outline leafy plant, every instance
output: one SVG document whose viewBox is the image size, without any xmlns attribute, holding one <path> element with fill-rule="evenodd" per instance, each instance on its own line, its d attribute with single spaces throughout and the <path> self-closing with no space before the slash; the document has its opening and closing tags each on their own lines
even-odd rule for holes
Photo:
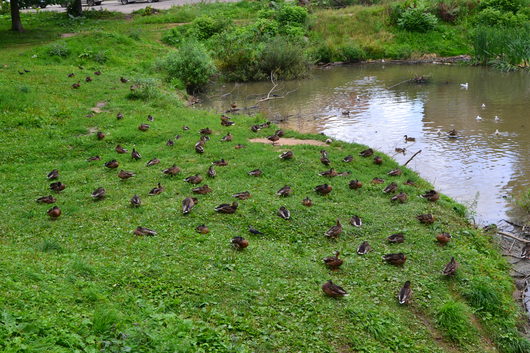
<svg viewBox="0 0 530 353">
<path fill-rule="evenodd" d="M 160 96 L 160 92 L 158 88 L 157 81 L 152 78 L 138 78 L 133 80 L 130 89 L 130 91 L 127 97 L 134 100 L 137 99 L 146 101 L 154 99 Z"/>
<path fill-rule="evenodd" d="M 308 61 L 302 53 L 304 48 L 282 37 L 276 37 L 266 44 L 261 54 L 259 67 L 263 74 L 268 76 L 273 74 L 276 78 L 283 79 L 291 79 L 300 77 L 307 72 L 308 66 Z"/>
<path fill-rule="evenodd" d="M 426 32 L 432 30 L 436 27 L 438 20 L 433 14 L 425 12 L 422 8 L 408 8 L 401 14 L 397 22 L 398 26 L 403 29 L 408 31 L 421 32 Z"/>
<path fill-rule="evenodd" d="M 48 48 L 48 55 L 51 56 L 55 56 L 63 58 L 68 57 L 70 54 L 70 50 L 67 46 L 66 43 L 55 43 L 51 44 Z"/>
</svg>

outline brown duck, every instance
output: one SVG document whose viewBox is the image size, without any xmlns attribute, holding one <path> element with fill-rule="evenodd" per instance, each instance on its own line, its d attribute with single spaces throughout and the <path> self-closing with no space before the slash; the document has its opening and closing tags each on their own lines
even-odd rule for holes
<svg viewBox="0 0 530 353">
<path fill-rule="evenodd" d="M 173 147 L 175 143 L 174 142 L 172 139 L 168 139 L 166 143 L 166 146 L 171 147 Z"/>
<path fill-rule="evenodd" d="M 252 132 L 257 132 L 261 129 L 260 125 L 252 125 L 251 128 L 250 128 Z"/>
<path fill-rule="evenodd" d="M 61 209 L 57 206 L 53 206 L 52 208 L 47 211 L 48 216 L 52 219 L 54 220 L 58 218 L 61 214 Z"/>
<path fill-rule="evenodd" d="M 323 260 L 324 263 L 329 269 L 334 270 L 338 270 L 341 265 L 343 264 L 343 260 L 339 258 L 340 253 L 338 252 L 340 251 L 335 251 L 334 256 L 325 257 Z"/>
<path fill-rule="evenodd" d="M 158 158 L 154 158 L 150 160 L 146 163 L 147 168 L 148 167 L 150 167 L 156 165 L 160 163 L 160 160 Z"/>
<path fill-rule="evenodd" d="M 356 215 L 353 215 L 350 220 L 350 224 L 356 227 L 361 227 L 363 223 L 360 217 Z"/>
<path fill-rule="evenodd" d="M 408 199 L 408 195 L 406 193 L 402 192 L 392 197 L 390 200 L 394 202 L 405 203 Z"/>
<path fill-rule="evenodd" d="M 337 219 L 336 224 L 330 228 L 325 232 L 325 235 L 326 237 L 335 239 L 339 237 L 339 235 L 343 232 L 343 228 L 341 224 L 339 219 Z"/>
<path fill-rule="evenodd" d="M 144 132 L 148 130 L 149 130 L 150 126 L 151 125 L 143 123 L 139 125 L 138 128 L 139 130 Z"/>
<path fill-rule="evenodd" d="M 200 187 L 194 188 L 191 191 L 196 194 L 203 194 L 201 195 L 207 194 L 213 191 L 207 184 L 204 185 Z"/>
<path fill-rule="evenodd" d="M 361 243 L 357 250 L 357 254 L 362 255 L 364 255 L 371 251 L 372 249 L 370 245 L 367 241 L 363 241 L 365 242 Z"/>
<path fill-rule="evenodd" d="M 47 196 L 40 197 L 36 199 L 36 202 L 41 203 L 51 204 L 56 202 L 56 198 L 51 195 L 47 195 Z"/>
<path fill-rule="evenodd" d="M 275 145 L 278 140 L 279 142 L 280 137 L 278 135 L 274 134 L 275 135 L 268 136 L 267 139 L 272 142 L 273 147 Z"/>
<path fill-rule="evenodd" d="M 320 159 L 321 163 L 327 166 L 329 166 L 330 162 L 329 157 L 328 159 L 328 154 L 326 150 L 321 150 L 320 152 L 321 156 Z"/>
<path fill-rule="evenodd" d="M 134 234 L 138 236 L 154 236 L 158 233 L 157 232 L 151 229 L 139 226 L 133 231 L 133 235 Z"/>
<path fill-rule="evenodd" d="M 180 173 L 181 169 L 175 164 L 172 165 L 172 166 L 161 171 L 166 175 L 170 176 L 174 176 Z"/>
<path fill-rule="evenodd" d="M 399 168 L 397 169 L 391 170 L 391 171 L 387 173 L 390 176 L 399 176 L 403 173 L 402 172 Z"/>
<path fill-rule="evenodd" d="M 404 185 L 412 186 L 416 186 L 415 182 L 413 180 L 409 179 L 408 180 L 404 182 Z"/>
<path fill-rule="evenodd" d="M 134 195 L 131 199 L 130 202 L 132 207 L 137 207 L 141 206 L 141 200 L 139 196 L 138 195 Z"/>
<path fill-rule="evenodd" d="M 93 73 L 97 76 L 101 75 L 101 71 L 97 70 L 99 71 L 96 71 Z"/>
<path fill-rule="evenodd" d="M 383 189 L 384 194 L 385 193 L 393 193 L 397 190 L 398 186 L 397 183 L 393 182 L 392 182 L 387 186 Z"/>
<path fill-rule="evenodd" d="M 371 182 L 373 184 L 382 184 L 384 183 L 384 179 L 376 177 L 372 179 Z"/>
<path fill-rule="evenodd" d="M 336 177 L 338 175 L 337 171 L 333 168 L 330 169 L 319 173 L 320 176 L 329 177 Z"/>
<path fill-rule="evenodd" d="M 280 129 L 276 131 L 275 134 L 280 137 L 283 137 L 285 134 L 283 130 Z"/>
<path fill-rule="evenodd" d="M 207 176 L 211 178 L 215 178 L 216 176 L 216 172 L 213 166 L 209 166 L 207 173 Z"/>
<path fill-rule="evenodd" d="M 262 175 L 264 173 L 259 169 L 255 169 L 253 170 L 249 172 L 248 171 L 248 175 L 258 177 Z"/>
<path fill-rule="evenodd" d="M 88 162 L 94 161 L 98 161 L 101 160 L 101 157 L 97 155 L 96 156 L 92 156 L 88 158 L 87 159 Z"/>
<path fill-rule="evenodd" d="M 405 237 L 403 233 L 397 233 L 393 234 L 386 238 L 389 243 L 397 244 L 395 243 L 402 243 L 405 241 Z"/>
<path fill-rule="evenodd" d="M 312 200 L 308 197 L 307 197 L 302 200 L 302 204 L 307 207 L 311 207 L 313 204 Z"/>
<path fill-rule="evenodd" d="M 451 234 L 444 232 L 436 235 L 436 239 L 440 244 L 444 245 L 450 242 L 452 238 Z"/>
<path fill-rule="evenodd" d="M 413 142 L 417 140 L 413 137 L 409 137 L 408 135 L 404 135 L 405 142 Z"/>
<path fill-rule="evenodd" d="M 387 254 L 382 257 L 384 261 L 385 261 L 390 264 L 397 266 L 399 266 L 403 265 L 406 261 L 407 257 L 402 253 L 390 253 L 392 254 Z"/>
<path fill-rule="evenodd" d="M 52 191 L 59 192 L 63 191 L 66 187 L 66 185 L 60 182 L 55 182 L 50 184 L 50 188 Z"/>
<path fill-rule="evenodd" d="M 131 153 L 131 157 L 132 159 L 137 160 L 141 159 L 141 154 L 133 148 L 133 149 Z"/>
<path fill-rule="evenodd" d="M 379 156 L 375 156 L 374 159 L 374 164 L 379 165 L 381 165 L 383 163 L 383 159 Z"/>
<path fill-rule="evenodd" d="M 196 152 L 201 154 L 204 153 L 205 149 L 204 148 L 204 142 L 202 141 L 198 141 L 195 145 L 194 147 Z"/>
<path fill-rule="evenodd" d="M 123 83 L 127 83 L 129 80 L 123 77 L 120 77 L 120 82 Z"/>
<path fill-rule="evenodd" d="M 431 214 L 421 214 L 415 217 L 422 223 L 425 224 L 430 224 L 434 223 L 435 219 L 435 217 Z"/>
<path fill-rule="evenodd" d="M 203 178 L 198 174 L 194 175 L 193 175 L 186 178 L 183 180 L 185 181 L 192 184 L 198 184 L 202 182 Z"/>
<path fill-rule="evenodd" d="M 219 213 L 230 214 L 231 214 L 235 213 L 238 207 L 238 203 L 236 202 L 231 203 L 233 204 L 222 204 L 216 207 L 215 208 L 214 210 Z"/>
<path fill-rule="evenodd" d="M 348 296 L 348 293 L 341 287 L 335 284 L 330 280 L 329 280 L 321 286 L 324 293 L 328 296 L 335 298 L 343 297 Z"/>
<path fill-rule="evenodd" d="M 120 154 L 124 154 L 128 153 L 128 150 L 124 148 L 119 144 L 115 147 L 115 151 Z"/>
<path fill-rule="evenodd" d="M 198 199 L 189 197 L 186 197 L 182 202 L 182 213 L 185 214 L 189 214 L 193 208 L 198 202 Z"/>
<path fill-rule="evenodd" d="M 351 155 L 347 155 L 349 156 L 344 157 L 342 161 L 346 163 L 349 163 L 353 161 L 353 156 Z"/>
<path fill-rule="evenodd" d="M 290 212 L 285 206 L 281 206 L 278 211 L 277 214 L 280 218 L 282 218 L 286 220 L 289 220 L 291 216 Z"/>
<path fill-rule="evenodd" d="M 149 193 L 150 196 L 158 195 L 164 191 L 164 189 L 159 182 L 157 185 L 157 187 L 151 189 Z"/>
<path fill-rule="evenodd" d="M 224 126 L 231 126 L 235 124 L 228 116 L 222 115 L 221 118 L 221 125 Z"/>
<path fill-rule="evenodd" d="M 59 177 L 59 173 L 58 169 L 54 169 L 48 173 L 47 176 L 48 180 L 54 180 L 58 178 Z"/>
<path fill-rule="evenodd" d="M 288 151 L 281 153 L 279 156 L 279 158 L 284 160 L 288 160 L 293 158 L 294 154 L 292 151 Z"/>
<path fill-rule="evenodd" d="M 233 238 L 232 237 L 231 242 L 232 246 L 237 250 L 242 250 L 248 247 L 249 243 L 246 239 L 240 236 L 237 236 Z"/>
<path fill-rule="evenodd" d="M 456 258 L 452 257 L 449 263 L 447 263 L 442 272 L 444 276 L 451 276 L 455 274 L 459 266 L 459 263 L 454 259 Z"/>
<path fill-rule="evenodd" d="M 223 159 L 222 159 L 220 160 L 219 160 L 212 162 L 213 165 L 218 166 L 227 166 L 228 164 L 228 162 Z"/>
<path fill-rule="evenodd" d="M 101 187 L 100 187 L 96 189 L 91 193 L 91 197 L 95 200 L 101 200 L 106 197 L 106 192 L 105 188 Z"/>
<path fill-rule="evenodd" d="M 242 149 L 246 147 L 246 146 L 242 144 L 238 144 L 233 147 L 236 149 Z"/>
<path fill-rule="evenodd" d="M 120 112 L 116 115 L 116 119 L 118 120 L 122 120 L 124 117 L 124 115 Z"/>
<path fill-rule="evenodd" d="M 185 124 L 182 128 L 183 131 L 187 131 L 191 129 L 187 126 Z"/>
<path fill-rule="evenodd" d="M 332 190 L 332 186 L 327 184 L 323 184 L 321 185 L 317 185 L 314 189 L 315 192 L 321 195 L 325 195 L 329 194 Z"/>
<path fill-rule="evenodd" d="M 118 177 L 123 180 L 125 180 L 135 176 L 135 173 L 128 171 L 122 170 L 118 173 Z"/>
<path fill-rule="evenodd" d="M 362 187 L 364 185 L 358 180 L 351 180 L 349 183 L 349 188 L 352 189 L 358 189 Z"/>
<path fill-rule="evenodd" d="M 200 134 L 204 135 L 208 135 L 212 134 L 212 130 L 209 128 L 204 128 L 200 130 Z"/>
<path fill-rule="evenodd" d="M 433 190 L 430 190 L 426 192 L 420 197 L 427 199 L 429 201 L 434 202 L 438 200 L 440 196 L 440 195 L 437 191 Z"/>
<path fill-rule="evenodd" d="M 198 225 L 195 229 L 198 233 L 203 234 L 207 234 L 209 233 L 209 229 L 206 225 L 202 224 L 203 225 Z"/>
<path fill-rule="evenodd" d="M 71 85 L 73 86 L 70 86 L 74 89 L 76 89 L 80 88 L 80 83 L 78 82 Z"/>
<path fill-rule="evenodd" d="M 232 197 L 234 197 L 240 200 L 246 200 L 250 198 L 251 196 L 250 192 L 246 191 L 238 193 L 232 195 Z"/>
<path fill-rule="evenodd" d="M 364 158 L 372 156 L 374 152 L 373 149 L 369 148 L 367 149 L 362 151 L 358 154 L 362 157 L 366 157 Z"/>
<path fill-rule="evenodd" d="M 286 197 L 291 195 L 293 191 L 292 192 L 292 188 L 288 185 L 286 185 L 284 186 L 276 192 L 276 195 L 283 197 Z"/>
<path fill-rule="evenodd" d="M 110 160 L 112 161 L 109 161 L 104 164 L 106 168 L 113 169 L 118 168 L 119 164 L 119 162 L 115 160 Z"/>
<path fill-rule="evenodd" d="M 398 303 L 402 305 L 404 304 L 408 304 L 410 300 L 412 295 L 412 291 L 410 287 L 410 281 L 406 281 L 401 289 L 398 294 Z"/>
<path fill-rule="evenodd" d="M 221 142 L 231 142 L 233 138 L 233 137 L 230 132 L 228 134 L 221 138 Z"/>
<path fill-rule="evenodd" d="M 405 154 L 406 153 L 406 149 L 405 148 L 401 148 L 397 147 L 396 149 L 395 147 L 395 151 L 396 153 L 400 153 Z"/>
</svg>

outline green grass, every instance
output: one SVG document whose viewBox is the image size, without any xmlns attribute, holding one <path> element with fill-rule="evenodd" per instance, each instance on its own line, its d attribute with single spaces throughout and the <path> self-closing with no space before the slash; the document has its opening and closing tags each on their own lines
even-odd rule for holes
<svg viewBox="0 0 530 353">
<path fill-rule="evenodd" d="M 313 187 L 326 181 L 316 173 L 326 169 L 319 161 L 320 146 L 294 145 L 295 159 L 281 162 L 277 155 L 286 148 L 247 142 L 250 137 L 271 135 L 275 126 L 253 134 L 248 127 L 266 120 L 261 117 L 235 116 L 236 126 L 221 127 L 218 114 L 183 107 L 182 94 L 166 84 L 154 68 L 155 59 L 170 50 L 155 40 L 160 33 L 161 24 L 139 25 L 142 32 L 139 39 L 129 37 L 130 25 L 121 20 L 94 20 L 78 28 L 79 35 L 53 42 L 58 36 L 35 38 L 33 29 L 21 35 L 23 44 L 11 40 L 0 52 L 0 121 L 3 130 L 0 145 L 0 190 L 4 196 L 0 209 L 0 352 L 272 352 L 527 352 L 528 343 L 516 333 L 521 314 L 511 297 L 513 286 L 507 264 L 489 238 L 468 224 L 459 205 L 444 195 L 436 204 L 417 197 L 432 186 L 410 170 L 392 179 L 385 174 L 398 165 L 386 155 L 382 167 L 357 155 L 365 146 L 335 142 L 327 148 L 334 167 L 353 175 L 329 180 L 334 189 L 326 198 L 313 193 Z M 230 166 L 216 168 L 218 177 L 206 181 L 214 192 L 198 196 L 200 202 L 188 216 L 181 215 L 181 203 L 193 187 L 181 180 L 188 175 L 205 173 L 212 161 L 225 158 Z M 56 196 L 63 213 L 57 221 L 50 221 L 45 213 L 49 206 L 35 203 L 34 199 L 50 193 L 46 173 L 57 167 L 67 190 Z M 380 186 L 369 184 L 374 176 L 397 182 L 410 199 L 406 204 L 392 204 Z M 233 215 L 216 214 L 213 209 L 219 204 L 233 201 L 231 194 L 247 190 L 253 194 Z M 130 84 L 119 83 L 122 76 L 133 82 L 150 77 L 155 94 L 142 95 L 141 99 L 130 99 Z M 341 301 L 324 297 L 319 286 L 330 278 L 351 293 Z M 133 179 L 122 181 L 102 163 L 116 158 L 124 169 L 138 173 Z M 192 150 L 200 129 L 209 126 L 214 132 L 202 156 Z M 340 271 L 330 273 L 320 261 L 339 249 L 345 262 Z M 399 306 L 395 296 L 406 280 L 412 281 L 413 297 L 410 306 Z M 402 269 L 381 262 L 384 253 L 403 251 L 409 258 Z M 345 224 L 345 233 L 335 242 L 322 235 L 338 218 Z M 441 278 L 441 270 L 453 255 L 461 264 L 455 278 Z M 114 152 L 116 144 L 138 149 L 143 156 L 140 162 Z M 229 240 L 238 234 L 249 239 L 251 245 L 241 253 L 230 248 Z M 415 215 L 431 211 L 439 220 L 431 227 L 418 224 Z M 131 231 L 139 225 L 157 230 L 157 237 L 135 237 Z M 442 230 L 452 233 L 454 241 L 442 248 L 433 239 Z M 58 42 L 70 49 L 67 56 L 50 56 L 49 47 Z M 362 258 L 354 252 L 363 240 L 369 241 L 375 250 Z M 160 170 L 175 163 L 184 171 L 174 178 L 165 177 Z M 403 231 L 407 239 L 402 245 L 387 244 L 386 236 Z M 286 183 L 293 187 L 294 195 L 283 200 L 274 193 Z M 150 130 L 142 133 L 136 128 L 150 113 L 155 119 Z M 95 203 L 89 194 L 102 185 L 109 196 Z M 275 215 L 282 204 L 292 211 L 292 220 L 286 221 Z M 354 229 L 347 221 L 354 213 L 362 217 L 364 226 Z M 128 207 L 130 197 L 138 193 L 144 204 L 136 209 Z M 146 196 L 159 181 L 167 189 L 159 196 Z M 348 189 L 348 180 L 358 178 L 365 184 L 357 191 Z M 325 136 L 303 135 L 289 130 L 286 136 L 324 140 Z M 87 118 L 90 108 L 104 101 L 103 112 Z M 107 60 L 101 63 L 85 53 L 105 52 Z M 209 226 L 211 233 L 200 235 L 193 228 L 203 223 Z M 258 167 L 265 172 L 261 178 L 249 177 L 246 173 Z M 266 234 L 256 237 L 246 231 L 250 224 Z M 306 209 L 300 201 L 309 195 L 316 205 Z M 225 144 L 219 139 L 230 130 L 235 141 Z M 147 159 L 160 158 L 161 165 L 145 168 Z M 351 165 L 340 162 L 349 153 L 357 157 Z M 165 145 L 166 139 L 181 135 L 172 148 Z M 86 162 L 86 157 L 100 154 L 102 161 Z M 108 135 L 100 142 L 94 135 L 99 129 Z M 417 187 L 402 185 L 409 178 L 417 181 Z M 233 149 L 238 142 L 247 145 L 247 149 Z M 80 89 L 71 89 L 71 83 L 81 81 Z M 119 111 L 126 116 L 122 121 L 114 118 Z M 83 81 L 88 74 L 95 80 L 89 84 Z M 102 70 L 102 76 L 93 76 L 94 70 Z M 448 339 L 439 339 L 438 329 Z M 31 72 L 18 75 L 24 67 Z"/>
</svg>

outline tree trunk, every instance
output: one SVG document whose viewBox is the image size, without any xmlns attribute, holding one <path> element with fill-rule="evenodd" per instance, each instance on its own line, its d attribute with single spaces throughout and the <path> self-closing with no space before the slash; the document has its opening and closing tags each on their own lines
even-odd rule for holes
<svg viewBox="0 0 530 353">
<path fill-rule="evenodd" d="M 22 24 L 20 16 L 20 12 L 18 0 L 11 0 L 10 5 L 12 24 L 11 30 L 14 31 L 21 32 L 24 30 Z"/>
<path fill-rule="evenodd" d="M 70 15 L 74 16 L 75 17 L 80 17 L 82 14 L 82 5 L 81 0 L 74 0 L 71 6 L 71 8 L 69 8 L 70 12 L 69 10 Z"/>
</svg>

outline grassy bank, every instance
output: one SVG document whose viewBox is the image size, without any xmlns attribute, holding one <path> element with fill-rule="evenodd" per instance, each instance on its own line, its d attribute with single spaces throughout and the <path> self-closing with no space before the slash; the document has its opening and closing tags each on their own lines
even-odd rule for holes
<svg viewBox="0 0 530 353">
<path fill-rule="evenodd" d="M 157 17 L 138 16 L 130 20 L 110 18 L 65 23 L 63 30 L 78 35 L 57 40 L 58 28 L 13 36 L 2 31 L 0 58 L 0 121 L 3 127 L 0 145 L 0 183 L 4 198 L 0 228 L 0 351 L 5 352 L 409 352 L 529 352 L 529 344 L 516 332 L 521 313 L 512 299 L 513 284 L 508 274 L 508 267 L 489 236 L 467 224 L 464 208 L 443 195 L 435 204 L 418 197 L 432 186 L 404 167 L 402 176 L 390 177 L 387 172 L 399 166 L 385 155 L 381 166 L 357 154 L 367 147 L 334 141 L 327 149 L 334 169 L 351 172 L 351 176 L 326 179 L 317 174 L 327 168 L 319 162 L 321 146 L 293 145 L 294 159 L 282 162 L 277 155 L 288 148 L 250 143 L 248 138 L 269 136 L 276 130 L 274 126 L 252 133 L 249 126 L 265 121 L 260 117 L 234 116 L 235 126 L 221 127 L 219 115 L 184 107 L 182 91 L 176 90 L 154 63 L 172 49 L 158 41 L 167 24 L 154 21 Z M 188 216 L 181 215 L 181 203 L 194 187 L 181 179 L 199 172 L 204 178 L 212 161 L 224 158 L 230 165 L 216 168 L 217 178 L 204 180 L 214 191 L 197 197 L 199 202 Z M 35 198 L 50 194 L 46 173 L 57 167 L 66 189 L 55 196 L 63 215 L 53 222 L 45 213 L 52 205 L 36 204 Z M 250 191 L 253 197 L 240 202 L 236 214 L 217 214 L 213 207 L 233 201 L 232 193 Z M 329 279 L 344 287 L 351 295 L 338 301 L 324 296 L 320 286 Z M 410 198 L 405 204 L 395 204 L 380 190 L 393 180 Z M 327 271 L 320 259 L 339 249 L 345 262 L 339 271 Z M 412 281 L 413 299 L 409 305 L 399 307 L 395 297 L 406 279 Z M 102 164 L 115 158 L 122 169 L 136 172 L 136 176 L 124 182 Z M 402 268 L 382 263 L 381 255 L 403 251 L 409 258 Z M 203 155 L 194 151 L 200 129 L 209 127 L 214 131 Z M 440 272 L 453 255 L 461 265 L 455 277 L 444 278 Z M 334 242 L 323 235 L 339 218 L 344 225 L 344 233 Z M 118 143 L 130 150 L 135 147 L 143 156 L 138 162 L 113 150 Z M 251 242 L 247 250 L 235 251 L 228 242 L 235 236 L 243 236 Z M 150 227 L 159 233 L 153 237 L 138 237 L 131 233 L 138 226 Z M 312 188 L 327 181 L 334 187 L 329 196 L 318 196 Z M 439 232 L 450 232 L 454 239 L 443 248 L 433 240 Z M 414 218 L 421 213 L 433 213 L 437 220 L 433 225 L 422 225 Z M 107 189 L 107 198 L 94 202 L 89 194 L 99 186 Z M 183 171 L 175 177 L 164 176 L 160 171 L 176 163 Z M 402 231 L 406 238 L 404 244 L 388 244 L 387 236 Z M 355 253 L 362 241 L 369 241 L 374 250 L 363 257 Z M 274 193 L 287 183 L 295 190 L 293 195 L 282 199 Z M 288 222 L 275 215 L 280 206 L 286 206 L 293 215 Z M 355 214 L 361 216 L 364 226 L 356 229 L 347 222 Z M 142 198 L 142 207 L 131 208 L 128 201 L 135 193 Z M 159 181 L 165 189 L 159 196 L 146 195 Z M 350 179 L 359 179 L 365 185 L 356 191 L 347 187 Z M 211 233 L 198 235 L 194 227 L 206 223 Z M 287 131 L 287 137 L 326 139 Z M 251 178 L 246 172 L 260 167 L 264 176 Z M 307 196 L 312 198 L 315 206 L 308 208 L 300 203 Z M 229 12 L 246 5 L 216 5 Z M 265 234 L 255 236 L 247 232 L 250 224 Z M 374 176 L 385 178 L 385 185 L 370 184 Z M 219 141 L 229 131 L 235 137 L 231 143 Z M 146 161 L 156 157 L 162 163 L 146 168 Z M 152 125 L 146 133 L 137 130 L 141 122 Z M 342 163 L 343 156 L 354 155 L 353 163 Z M 101 155 L 101 161 L 87 162 L 87 157 Z M 103 141 L 96 138 L 97 130 L 107 134 Z M 417 186 L 403 184 L 410 178 Z M 172 138 L 175 146 L 165 145 Z M 98 105 L 100 113 L 90 111 Z"/>
</svg>

